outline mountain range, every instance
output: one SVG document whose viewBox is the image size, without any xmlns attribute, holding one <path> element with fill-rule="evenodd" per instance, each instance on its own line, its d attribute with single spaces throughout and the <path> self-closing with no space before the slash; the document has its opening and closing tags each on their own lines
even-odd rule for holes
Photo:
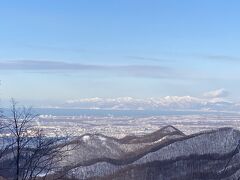
<svg viewBox="0 0 240 180">
<path fill-rule="evenodd" d="M 155 98 L 139 99 L 130 97 L 112 98 L 90 98 L 82 99 L 70 100 L 59 106 L 56 107 L 61 108 L 66 108 L 89 109 L 101 109 L 122 110 L 183 110 L 218 111 L 233 111 L 238 112 L 240 108 L 240 104 L 236 102 L 232 102 L 221 97 L 212 98 L 206 97 L 198 98 L 200 97 L 184 96 L 165 96 L 167 97 Z"/>
</svg>

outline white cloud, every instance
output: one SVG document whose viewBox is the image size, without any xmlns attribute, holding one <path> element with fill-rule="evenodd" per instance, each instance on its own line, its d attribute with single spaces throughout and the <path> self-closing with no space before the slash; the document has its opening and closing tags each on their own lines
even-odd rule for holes
<svg viewBox="0 0 240 180">
<path fill-rule="evenodd" d="M 204 93 L 204 97 L 211 98 L 223 98 L 228 96 L 229 94 L 229 92 L 222 88 L 223 89 L 219 89 L 212 91 L 211 91 Z"/>
</svg>

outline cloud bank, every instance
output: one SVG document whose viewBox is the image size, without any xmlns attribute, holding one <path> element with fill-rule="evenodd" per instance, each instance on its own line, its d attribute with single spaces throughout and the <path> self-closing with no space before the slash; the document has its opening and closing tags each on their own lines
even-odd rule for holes
<svg viewBox="0 0 240 180">
<path fill-rule="evenodd" d="M 15 61 L 0 61 L 0 70 L 12 71 L 17 70 L 21 70 L 35 72 L 48 72 L 53 73 L 65 71 L 68 72 L 80 72 L 89 71 L 96 72 L 109 73 L 117 75 L 122 75 L 138 77 L 163 78 L 172 78 L 177 77 L 176 73 L 170 68 L 162 66 L 144 65 L 109 65 L 87 64 L 71 63 L 56 61 L 49 61 L 27 60 L 17 60 Z"/>
</svg>

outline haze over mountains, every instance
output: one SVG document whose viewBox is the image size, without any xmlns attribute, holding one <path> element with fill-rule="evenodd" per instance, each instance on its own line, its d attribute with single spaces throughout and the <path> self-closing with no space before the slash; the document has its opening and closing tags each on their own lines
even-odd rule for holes
<svg viewBox="0 0 240 180">
<path fill-rule="evenodd" d="M 182 96 L 169 96 L 145 98 L 127 97 L 104 97 L 82 98 L 78 98 L 66 100 L 51 101 L 47 100 L 23 100 L 23 103 L 32 106 L 36 108 L 48 109 L 89 109 L 112 110 L 148 110 L 171 111 L 182 111 L 217 112 L 233 112 L 238 114 L 240 110 L 240 101 L 236 100 L 229 96 L 229 92 L 226 89 L 222 88 L 211 91 L 205 92 L 200 96 L 192 96 L 188 95 Z M 2 98 L 1 103 L 3 107 L 9 107 L 9 100 L 3 99 Z"/>
<path fill-rule="evenodd" d="M 129 97 L 115 98 L 89 98 L 81 99 L 69 100 L 65 103 L 59 106 L 60 107 L 70 108 L 91 109 L 114 109 L 118 110 L 122 109 L 139 110 L 187 110 L 210 111 L 234 111 L 236 112 L 240 110 L 240 103 L 233 102 L 227 99 L 228 93 L 225 89 L 220 89 L 204 93 L 202 97 L 182 96 L 169 96 L 158 98 L 153 98 L 141 99 Z"/>
<path fill-rule="evenodd" d="M 114 110 L 164 110 L 171 111 L 175 110 L 186 111 L 208 111 L 231 112 L 238 112 L 240 109 L 240 102 L 232 100 L 228 97 L 229 92 L 224 89 L 217 89 L 217 90 L 206 92 L 202 94 L 202 96 L 197 97 L 191 96 L 185 95 L 187 96 L 167 96 L 163 97 L 141 98 L 127 97 L 105 98 L 98 97 L 88 98 L 80 98 L 72 99 L 64 101 L 53 102 L 35 101 L 35 107 L 46 108 L 57 108 L 62 109 L 60 108 L 75 109 L 91 109 Z"/>
</svg>

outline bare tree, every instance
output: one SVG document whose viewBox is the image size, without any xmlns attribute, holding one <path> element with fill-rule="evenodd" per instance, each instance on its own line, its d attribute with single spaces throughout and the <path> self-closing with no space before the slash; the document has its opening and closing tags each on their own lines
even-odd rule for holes
<svg viewBox="0 0 240 180">
<path fill-rule="evenodd" d="M 67 139 L 66 137 L 46 137 L 41 131 L 37 131 L 33 141 L 32 147 L 29 148 L 25 150 L 25 156 L 24 163 L 23 167 L 24 171 L 22 179 L 35 179 L 41 174 L 42 179 L 45 179 L 49 173 L 52 173 L 57 171 L 61 169 L 61 162 L 67 155 L 66 153 L 68 149 L 67 146 L 68 146 Z"/>
<path fill-rule="evenodd" d="M 5 128 L 9 131 L 10 135 L 10 140 L 7 154 L 12 160 L 11 168 L 13 173 L 12 173 L 11 177 L 16 180 L 20 180 L 35 179 L 41 176 L 44 180 L 50 173 L 61 170 L 61 162 L 65 157 L 67 153 L 65 152 L 69 151 L 67 141 L 68 137 L 48 137 L 44 134 L 42 130 L 37 127 L 34 123 L 38 116 L 33 114 L 31 108 L 18 108 L 16 103 L 13 99 L 12 102 L 11 115 L 4 117 L 5 121 L 7 122 Z"/>
<path fill-rule="evenodd" d="M 1 161 L 1 160 L 5 155 L 9 151 L 13 144 L 12 144 L 8 142 L 8 138 L 7 138 L 4 136 L 7 131 L 6 132 L 7 126 L 5 122 L 4 116 L 3 115 L 3 111 L 0 110 L 0 163 Z M 0 167 L 0 171 L 2 169 L 1 165 Z"/>
<path fill-rule="evenodd" d="M 8 149 L 6 145 L 5 144 L 5 138 L 2 137 L 2 135 L 4 132 L 3 133 L 4 129 L 4 126 L 2 120 L 3 122 L 1 115 L 0 118 L 0 161 L 1 159 L 7 150 Z"/>
</svg>

